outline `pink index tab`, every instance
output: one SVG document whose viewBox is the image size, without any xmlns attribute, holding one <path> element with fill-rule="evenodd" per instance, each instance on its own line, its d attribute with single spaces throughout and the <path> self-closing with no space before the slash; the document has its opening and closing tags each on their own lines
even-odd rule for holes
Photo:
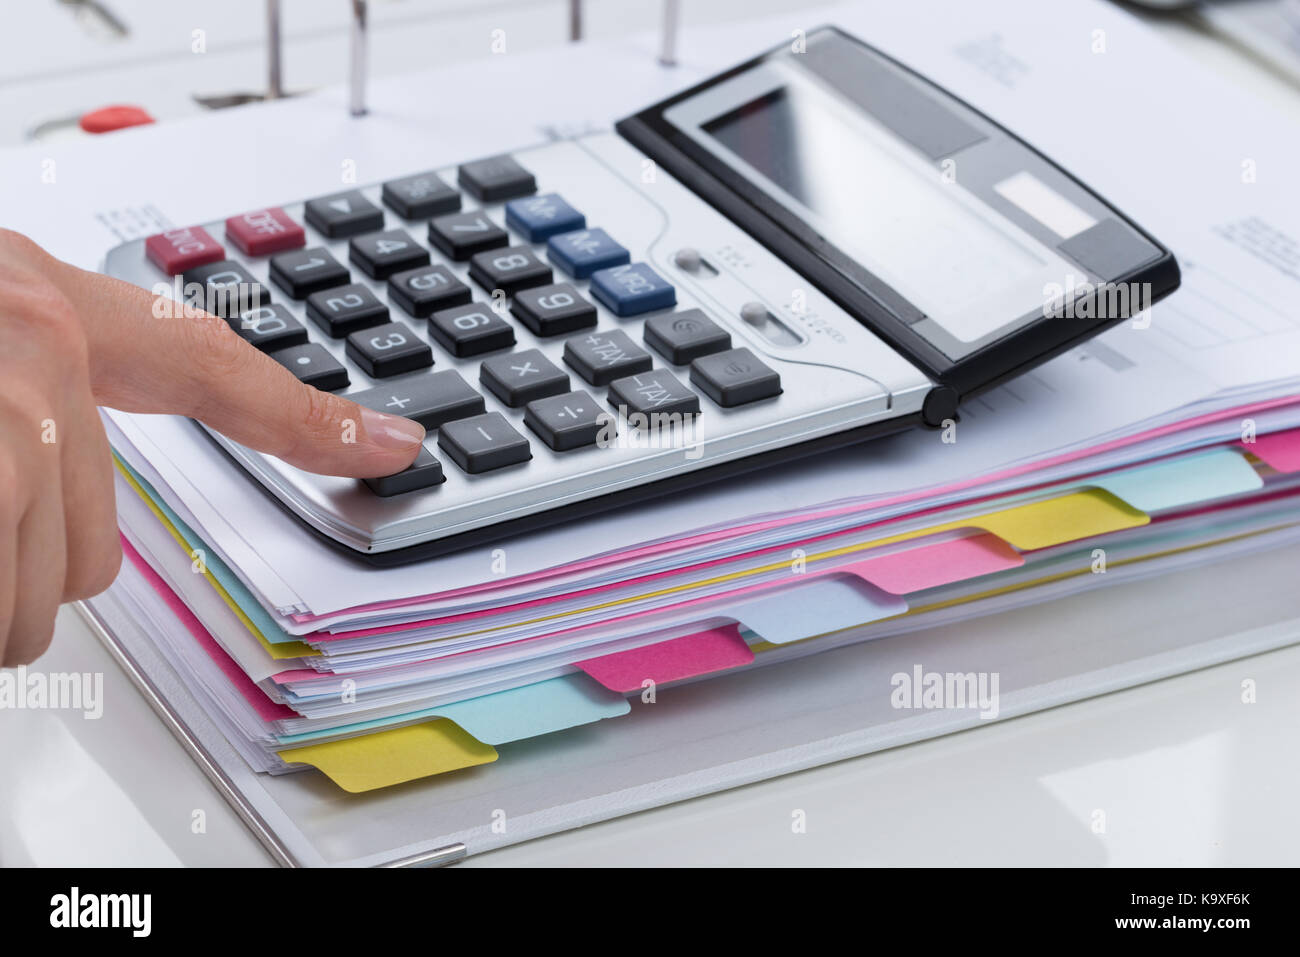
<svg viewBox="0 0 1300 957">
<path fill-rule="evenodd" d="M 891 594 L 902 595 L 1022 566 L 1025 562 L 1017 551 L 995 535 L 982 533 L 962 538 L 913 548 L 826 570 L 827 574 L 853 573 Z"/>
<path fill-rule="evenodd" d="M 170 230 L 149 237 L 144 241 L 147 258 L 169 275 L 176 275 L 200 266 L 220 261 L 225 258 L 224 248 L 200 225 Z"/>
<path fill-rule="evenodd" d="M 1288 473 L 1300 472 L 1300 428 L 1257 436 L 1253 443 L 1241 442 L 1237 443 L 1241 448 L 1257 457 L 1279 472 Z"/>
<path fill-rule="evenodd" d="M 609 689 L 622 693 L 640 691 L 648 678 L 658 684 L 714 673 L 750 664 L 754 659 L 754 654 L 740 634 L 738 625 L 727 625 L 638 648 L 577 662 L 576 666 Z"/>
<path fill-rule="evenodd" d="M 273 207 L 254 210 L 226 219 L 226 237 L 245 254 L 258 256 L 305 246 L 305 233 L 303 227 L 288 216 L 282 209 Z"/>
</svg>

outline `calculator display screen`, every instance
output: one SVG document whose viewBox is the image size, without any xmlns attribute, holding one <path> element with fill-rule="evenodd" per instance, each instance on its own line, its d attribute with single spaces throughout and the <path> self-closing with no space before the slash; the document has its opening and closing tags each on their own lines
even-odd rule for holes
<svg viewBox="0 0 1300 957">
<path fill-rule="evenodd" d="M 841 34 L 817 30 L 803 51 L 779 50 L 665 105 L 662 120 L 749 190 L 747 201 L 764 209 L 874 299 L 900 325 L 954 363 L 1035 322 L 1056 306 L 1055 292 L 1108 278 L 1068 251 L 1114 214 L 1057 168 L 988 120 L 937 88 Z"/>
<path fill-rule="evenodd" d="M 1052 257 L 1038 244 L 998 225 L 979 204 L 967 202 L 929 165 L 909 161 L 890 134 L 854 118 L 819 89 L 790 83 L 703 124 L 704 130 L 779 190 L 779 198 L 790 198 L 815 215 L 819 227 L 833 242 L 965 343 L 981 339 L 1030 309 L 1042 293 L 1032 284 Z M 1030 293 L 1028 301 L 1015 302 L 1016 288 Z"/>
</svg>

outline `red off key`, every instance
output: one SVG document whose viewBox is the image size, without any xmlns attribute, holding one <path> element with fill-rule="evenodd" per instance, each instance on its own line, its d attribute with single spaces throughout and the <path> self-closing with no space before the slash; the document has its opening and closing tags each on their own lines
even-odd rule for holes
<svg viewBox="0 0 1300 957">
<path fill-rule="evenodd" d="M 305 246 L 305 235 L 303 227 L 294 221 L 280 208 L 264 208 L 229 218 L 226 222 L 226 234 L 228 239 L 245 254 L 258 256 Z"/>
<path fill-rule="evenodd" d="M 200 266 L 223 260 L 225 256 L 224 248 L 202 227 L 195 226 L 170 230 L 148 237 L 145 242 L 146 256 L 169 275 L 176 275 Z"/>
</svg>

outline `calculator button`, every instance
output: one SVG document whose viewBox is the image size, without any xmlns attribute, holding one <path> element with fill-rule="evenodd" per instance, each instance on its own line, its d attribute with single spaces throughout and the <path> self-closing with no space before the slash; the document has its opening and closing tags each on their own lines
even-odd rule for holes
<svg viewBox="0 0 1300 957">
<path fill-rule="evenodd" d="M 472 475 L 528 461 L 532 457 L 527 439 L 514 429 L 500 412 L 490 413 L 448 423 L 439 430 L 438 444 L 459 467 Z"/>
<path fill-rule="evenodd" d="M 441 252 L 456 261 L 463 261 L 480 252 L 506 246 L 509 235 L 480 210 L 439 217 L 430 221 L 428 229 L 428 241 Z"/>
<path fill-rule="evenodd" d="M 272 304 L 243 311 L 237 318 L 228 321 L 240 336 L 262 351 L 272 351 L 308 342 L 308 330 L 291 315 L 283 305 Z"/>
<path fill-rule="evenodd" d="M 619 317 L 635 316 L 650 311 L 670 307 L 676 304 L 675 288 L 644 263 L 637 263 L 597 271 L 591 275 L 591 294 Z"/>
<path fill-rule="evenodd" d="M 487 291 L 501 290 L 508 296 L 522 289 L 550 283 L 553 277 L 551 268 L 537 259 L 527 246 L 516 246 L 478 253 L 471 258 L 469 276 Z"/>
<path fill-rule="evenodd" d="M 567 283 L 559 283 L 519 291 L 512 299 L 512 313 L 535 335 L 545 337 L 578 331 L 595 325 L 597 321 L 596 308 L 580 295 L 574 286 Z"/>
<path fill-rule="evenodd" d="M 731 335 L 711 320 L 699 309 L 689 309 L 650 318 L 646 321 L 644 327 L 644 339 L 649 346 L 673 364 L 684 365 L 699 357 L 731 348 Z"/>
<path fill-rule="evenodd" d="M 690 368 L 690 381 L 720 406 L 732 407 L 779 395 L 782 391 L 779 374 L 763 363 L 746 348 L 736 348 L 694 360 Z"/>
<path fill-rule="evenodd" d="M 307 343 L 269 353 L 270 357 L 286 367 L 301 381 L 324 391 L 335 391 L 346 387 L 349 383 L 349 377 L 346 369 L 322 346 L 316 343 Z"/>
<path fill-rule="evenodd" d="M 385 497 L 434 486 L 444 483 L 446 479 L 441 463 L 426 449 L 422 448 L 413 464 L 404 470 L 393 475 L 363 479 L 364 483 L 377 495 Z"/>
<path fill-rule="evenodd" d="M 389 277 L 388 286 L 389 298 L 413 317 L 426 318 L 435 311 L 469 303 L 472 297 L 470 288 L 453 275 L 445 266 L 432 265 L 397 273 Z"/>
<path fill-rule="evenodd" d="M 389 311 L 386 305 L 379 301 L 367 286 L 357 283 L 316 292 L 307 298 L 307 316 L 329 335 L 334 338 L 341 338 L 355 331 L 384 323 L 389 320 Z"/>
<path fill-rule="evenodd" d="M 530 242 L 541 242 L 556 234 L 583 229 L 586 224 L 585 216 L 571 206 L 556 193 L 511 200 L 505 205 L 506 225 L 522 235 Z"/>
<path fill-rule="evenodd" d="M 342 238 L 382 229 L 384 224 L 383 212 L 368 200 L 358 191 L 354 190 L 311 200 L 305 204 L 305 221 L 318 231 L 331 238 Z"/>
<path fill-rule="evenodd" d="M 398 272 L 430 264 L 430 254 L 425 248 L 417 243 L 405 230 L 395 229 L 353 237 L 349 243 L 349 259 L 371 278 L 383 280 Z"/>
<path fill-rule="evenodd" d="M 201 266 L 225 260 L 224 248 L 202 227 L 194 226 L 170 230 L 148 237 L 145 241 L 146 257 L 170 276 L 187 272 Z"/>
<path fill-rule="evenodd" d="M 496 357 L 481 364 L 480 379 L 484 386 L 508 406 L 516 408 L 537 399 L 569 391 L 569 376 L 546 358 L 539 350 L 531 349 Z"/>
<path fill-rule="evenodd" d="M 587 279 L 597 270 L 628 264 L 631 258 L 628 250 L 616 242 L 602 229 L 597 228 L 559 234 L 550 238 L 547 244 L 548 259 L 574 278 Z"/>
<path fill-rule="evenodd" d="M 609 332 L 597 332 L 569 339 L 565 342 L 564 361 L 573 368 L 592 386 L 603 386 L 617 378 L 651 370 L 652 362 L 650 355 L 640 348 L 620 329 Z"/>
<path fill-rule="evenodd" d="M 458 172 L 458 183 L 482 202 L 496 202 L 534 193 L 536 189 L 535 177 L 509 156 L 499 156 L 460 165 Z"/>
<path fill-rule="evenodd" d="M 383 378 L 431 366 L 433 362 L 432 349 L 403 323 L 391 322 L 350 333 L 346 340 L 345 353 L 369 375 L 376 378 Z"/>
<path fill-rule="evenodd" d="M 472 356 L 512 346 L 515 341 L 514 329 L 488 306 L 479 302 L 436 312 L 429 318 L 429 329 L 433 338 L 449 352 L 458 357 Z"/>
<path fill-rule="evenodd" d="M 618 379 L 610 383 L 608 397 L 611 405 L 622 410 L 626 410 L 626 414 L 641 413 L 688 414 L 700 412 L 699 397 L 666 370 L 655 370 L 649 372 Z"/>
<path fill-rule="evenodd" d="M 461 206 L 461 198 L 458 191 L 444 182 L 436 173 L 430 171 L 401 178 L 384 183 L 382 189 L 382 201 L 405 219 L 426 219 L 434 216 L 457 211 Z"/>
<path fill-rule="evenodd" d="M 524 423 L 554 451 L 565 451 L 598 444 L 602 429 L 608 429 L 609 438 L 613 433 L 613 417 L 599 409 L 598 403 L 585 391 L 575 391 L 531 401 L 525 408 Z"/>
<path fill-rule="evenodd" d="M 469 385 L 457 371 L 446 370 L 423 375 L 410 377 L 401 381 L 347 395 L 348 399 L 368 408 L 412 419 L 428 429 L 435 429 L 450 421 L 482 414 L 486 410 L 483 396 Z"/>
<path fill-rule="evenodd" d="M 308 249 L 283 253 L 271 257 L 269 261 L 269 272 L 271 280 L 294 299 L 302 299 L 315 292 L 348 283 L 351 279 L 349 271 L 343 266 L 323 247 L 315 247 Z"/>
<path fill-rule="evenodd" d="M 271 303 L 270 291 L 248 272 L 247 268 L 236 262 L 224 260 L 188 270 L 184 275 L 185 286 L 196 284 L 202 288 L 202 302 L 192 303 L 187 292 L 187 302 L 199 306 L 209 312 L 228 319 L 248 310 Z"/>
<path fill-rule="evenodd" d="M 264 208 L 228 218 L 225 223 L 226 236 L 234 245 L 247 255 L 259 256 L 282 251 L 299 248 L 305 245 L 305 231 L 302 226 L 293 220 L 281 208 Z"/>
</svg>

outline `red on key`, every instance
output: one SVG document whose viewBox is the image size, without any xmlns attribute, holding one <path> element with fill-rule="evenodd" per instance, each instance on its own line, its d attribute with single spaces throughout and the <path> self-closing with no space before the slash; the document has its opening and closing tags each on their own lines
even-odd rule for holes
<svg viewBox="0 0 1300 957">
<path fill-rule="evenodd" d="M 146 256 L 169 275 L 175 275 L 196 267 L 225 259 L 224 248 L 202 227 L 194 226 L 170 230 L 148 237 L 145 242 Z"/>
<path fill-rule="evenodd" d="M 228 239 L 244 253 L 250 255 L 262 255 L 305 246 L 305 235 L 303 227 L 294 221 L 280 208 L 264 208 L 229 218 L 226 222 L 226 234 Z"/>
</svg>

